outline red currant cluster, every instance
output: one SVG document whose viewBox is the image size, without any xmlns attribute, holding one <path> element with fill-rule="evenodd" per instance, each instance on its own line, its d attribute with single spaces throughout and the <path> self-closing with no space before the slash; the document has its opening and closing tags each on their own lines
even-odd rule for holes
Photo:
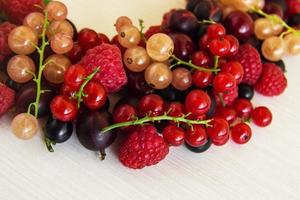
<svg viewBox="0 0 300 200">
<path fill-rule="evenodd" d="M 67 19 L 68 9 L 62 2 L 53 1 L 29 0 L 24 5 L 24 0 L 4 1 L 2 10 L 16 25 L 6 22 L 0 25 L 0 50 L 1 72 L 7 85 L 0 84 L 0 117 L 12 106 L 16 107 L 17 115 L 12 121 L 12 131 L 19 139 L 30 139 L 36 134 L 39 126 L 37 118 L 48 117 L 44 131 L 46 147 L 53 152 L 52 145 L 65 142 L 72 136 L 74 123 L 78 140 L 86 149 L 99 152 L 104 160 L 105 149 L 114 142 L 118 133 L 126 136 L 120 147 L 119 159 L 127 167 L 138 169 L 156 164 L 168 154 L 170 146 L 179 146 L 183 144 L 191 151 L 201 153 L 210 148 L 212 144 L 219 146 L 225 145 L 230 139 L 238 144 L 246 144 L 251 138 L 253 133 L 248 123 L 252 122 L 260 127 L 267 127 L 272 121 L 272 115 L 269 109 L 263 106 L 254 107 L 251 102 L 255 91 L 267 96 L 276 96 L 282 94 L 287 86 L 284 63 L 281 59 L 287 52 L 292 55 L 300 54 L 300 40 L 298 28 L 300 24 L 300 3 L 293 0 L 266 1 L 222 0 L 218 1 L 204 0 L 188 0 L 186 9 L 173 9 L 165 14 L 160 25 L 152 26 L 146 31 L 142 19 L 136 27 L 130 18 L 122 16 L 117 19 L 115 25 L 117 35 L 110 41 L 106 35 L 87 28 L 77 31 L 73 23 Z"/>
</svg>

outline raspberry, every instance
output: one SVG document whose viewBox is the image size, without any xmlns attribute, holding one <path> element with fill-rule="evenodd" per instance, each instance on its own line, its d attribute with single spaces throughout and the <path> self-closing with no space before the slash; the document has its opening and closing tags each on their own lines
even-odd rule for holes
<svg viewBox="0 0 300 200">
<path fill-rule="evenodd" d="M 5 22 L 0 25 L 0 62 L 3 61 L 4 57 L 11 55 L 12 53 L 8 45 L 8 36 L 11 30 L 15 28 L 16 27 L 15 25 L 8 22 Z"/>
<path fill-rule="evenodd" d="M 44 5 L 42 0 L 4 0 L 5 2 L 5 11 L 11 22 L 18 24 L 22 24 L 23 20 L 25 17 L 27 15 L 32 12 L 42 11 L 40 10 L 42 9 L 37 6 L 38 5 L 42 7 Z"/>
<path fill-rule="evenodd" d="M 120 50 L 117 46 L 103 43 L 103 44 L 87 51 L 86 55 L 82 58 L 81 63 L 86 67 L 87 73 L 92 73 L 96 67 L 100 67 L 100 71 L 94 76 L 94 81 L 99 82 L 104 86 L 109 93 L 118 92 L 127 82 L 127 77 L 125 71 L 123 67 L 122 58 Z"/>
<path fill-rule="evenodd" d="M 287 6 L 287 15 L 290 16 L 295 14 L 300 13 L 300 2 L 297 0 L 286 0 Z"/>
<path fill-rule="evenodd" d="M 256 83 L 260 76 L 262 71 L 262 64 L 260 56 L 258 51 L 253 47 L 249 44 L 245 44 L 240 46 L 239 51 L 233 58 L 235 60 L 239 62 L 243 66 L 244 72 L 243 83 L 245 83 L 249 85 L 253 85 Z"/>
<path fill-rule="evenodd" d="M 283 93 L 285 89 L 287 86 L 287 80 L 284 74 L 280 68 L 274 64 L 272 63 L 266 63 L 263 65 L 263 69 L 262 74 L 258 82 L 254 85 L 255 90 L 265 96 L 277 96 Z"/>
<path fill-rule="evenodd" d="M 155 25 L 157 26 L 150 26 L 149 28 L 145 33 L 145 38 L 148 39 L 153 35 L 157 33 L 162 33 L 161 28 L 161 26 L 159 25 Z"/>
<path fill-rule="evenodd" d="M 121 146 L 119 154 L 119 160 L 127 167 L 135 169 L 139 169 L 156 164 L 165 158 L 169 151 L 169 148 L 167 144 L 161 136 L 157 134 L 157 131 L 155 127 L 151 125 L 146 125 L 144 126 L 138 126 L 131 129 L 129 134 L 127 138 Z"/>
<path fill-rule="evenodd" d="M 1 117 L 14 105 L 15 93 L 14 91 L 5 85 L 1 83 L 0 84 L 0 117 Z"/>
<path fill-rule="evenodd" d="M 221 102 L 219 95 L 221 96 L 226 106 L 231 106 L 236 99 L 237 99 L 238 95 L 238 87 L 233 88 L 235 89 L 230 90 L 225 93 L 223 93 L 215 94 L 216 101 L 218 106 L 221 106 L 222 103 Z"/>
</svg>

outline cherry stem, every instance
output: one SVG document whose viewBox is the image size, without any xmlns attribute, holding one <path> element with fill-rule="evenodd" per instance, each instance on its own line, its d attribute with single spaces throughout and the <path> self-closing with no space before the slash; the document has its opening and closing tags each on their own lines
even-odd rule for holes
<svg viewBox="0 0 300 200">
<path fill-rule="evenodd" d="M 295 29 L 290 26 L 277 15 L 273 14 L 275 15 L 270 15 L 266 13 L 260 9 L 256 8 L 251 8 L 253 9 L 249 10 L 260 15 L 268 19 L 274 23 L 282 25 L 283 27 L 287 29 L 287 30 L 288 31 L 281 33 L 285 35 L 287 33 L 292 33 L 298 36 L 300 36 L 300 31 Z"/>
<path fill-rule="evenodd" d="M 193 64 L 191 60 L 188 62 L 182 60 L 178 58 L 174 55 L 171 55 L 170 57 L 177 61 L 177 62 L 170 66 L 170 70 L 171 69 L 176 66 L 179 65 L 184 65 L 200 71 L 209 72 L 217 72 L 221 70 L 217 69 L 212 69 L 198 66 Z"/>
<path fill-rule="evenodd" d="M 80 105 L 83 100 L 83 98 L 85 95 L 83 91 L 85 87 L 98 72 L 99 72 L 100 68 L 101 67 L 96 67 L 98 68 L 95 68 L 91 74 L 86 77 L 84 82 L 81 86 L 79 90 L 75 95 L 77 98 L 77 105 L 79 109 L 80 107 Z"/>
<path fill-rule="evenodd" d="M 142 39 L 146 44 L 147 42 L 147 40 L 146 40 L 144 32 L 143 32 L 145 28 L 144 21 L 145 20 L 139 19 L 140 34 Z"/>
<path fill-rule="evenodd" d="M 44 11 L 45 15 L 45 19 L 44 21 L 42 35 L 41 34 L 42 39 L 42 43 L 40 47 L 36 46 L 36 48 L 39 54 L 39 66 L 38 75 L 33 77 L 36 84 L 36 98 L 35 102 L 31 103 L 28 108 L 28 112 L 32 111 L 31 110 L 31 107 L 34 106 L 34 116 L 37 117 L 38 117 L 38 108 L 42 92 L 43 93 L 44 93 L 41 87 L 41 85 L 42 73 L 46 65 L 45 63 L 44 65 L 44 54 L 46 46 L 50 45 L 49 44 L 49 43 L 46 39 L 46 32 L 49 25 L 48 16 L 48 12 L 46 11 Z"/>
<path fill-rule="evenodd" d="M 122 127 L 140 125 L 142 125 L 148 122 L 163 121 L 172 121 L 178 124 L 178 123 L 182 122 L 188 124 L 189 126 L 196 125 L 210 125 L 208 124 L 212 121 L 210 120 L 190 120 L 186 117 L 190 115 L 190 113 L 181 117 L 176 117 L 168 116 L 166 112 L 164 115 L 152 117 L 148 116 L 146 116 L 142 118 L 138 118 L 135 120 L 124 122 L 114 124 L 106 127 L 102 129 L 102 131 L 103 133 Z"/>
<path fill-rule="evenodd" d="M 45 143 L 47 148 L 49 152 L 54 152 L 54 150 L 52 146 L 53 145 L 57 144 L 51 140 L 50 139 L 46 137 L 45 139 Z"/>
</svg>

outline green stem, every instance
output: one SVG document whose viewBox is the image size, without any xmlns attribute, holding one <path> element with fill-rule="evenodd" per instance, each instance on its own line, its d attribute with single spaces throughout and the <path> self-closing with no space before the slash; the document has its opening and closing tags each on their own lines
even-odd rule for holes
<svg viewBox="0 0 300 200">
<path fill-rule="evenodd" d="M 142 39 L 146 44 L 147 42 L 147 40 L 146 40 L 144 32 L 143 32 L 145 28 L 144 21 L 141 19 L 139 19 L 140 33 Z"/>
<path fill-rule="evenodd" d="M 178 123 L 180 122 L 185 123 L 191 126 L 192 125 L 198 124 L 199 125 L 208 125 L 208 123 L 212 120 L 192 120 L 186 119 L 186 116 L 180 117 L 175 117 L 167 116 L 165 113 L 165 115 L 153 117 L 146 116 L 146 117 L 135 120 L 130 121 L 126 122 L 123 122 L 111 125 L 102 129 L 103 134 L 104 133 L 112 130 L 117 128 L 129 126 L 140 125 L 144 124 L 148 122 L 162 121 L 164 120 L 171 121 L 175 121 L 173 122 Z"/>
<path fill-rule="evenodd" d="M 226 104 L 222 95 L 220 94 L 222 93 L 218 93 L 218 96 L 221 103 L 222 107 L 226 107 Z"/>
<path fill-rule="evenodd" d="M 207 20 L 205 19 L 201 21 L 197 21 L 201 24 L 216 24 L 216 22 L 211 19 Z"/>
<path fill-rule="evenodd" d="M 219 67 L 219 56 L 214 56 L 214 69 L 218 69 Z M 217 74 L 217 72 L 214 73 Z"/>
<path fill-rule="evenodd" d="M 198 66 L 193 64 L 191 61 L 187 62 L 182 60 L 178 58 L 174 55 L 171 55 L 171 59 L 172 58 L 177 61 L 175 64 L 171 65 L 170 69 L 171 68 L 173 68 L 175 66 L 180 65 L 184 65 L 200 71 L 209 72 L 217 72 L 221 70 L 217 69 L 212 69 Z"/>
<path fill-rule="evenodd" d="M 90 75 L 86 77 L 84 82 L 81 86 L 79 90 L 76 94 L 75 96 L 77 97 L 77 105 L 79 109 L 80 107 L 80 105 L 83 100 L 83 96 L 85 95 L 83 92 L 83 91 L 85 87 L 95 75 L 99 72 L 100 68 L 101 67 L 96 67 L 98 68 L 95 68 L 93 72 Z"/>
</svg>

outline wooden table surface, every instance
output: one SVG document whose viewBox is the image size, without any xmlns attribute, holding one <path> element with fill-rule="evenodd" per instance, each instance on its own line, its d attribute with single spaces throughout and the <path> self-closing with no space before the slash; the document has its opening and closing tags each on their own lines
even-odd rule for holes
<svg viewBox="0 0 300 200">
<path fill-rule="evenodd" d="M 194 154 L 183 148 L 172 148 L 168 157 L 157 166 L 138 171 L 128 169 L 122 166 L 116 157 L 116 148 L 109 148 L 107 159 L 101 163 L 94 153 L 86 150 L 78 143 L 77 139 L 74 135 L 66 144 L 55 146 L 55 153 L 48 153 L 45 147 L 40 135 L 29 141 L 20 141 L 13 136 L 10 129 L 10 115 L 0 119 L 0 200 L 84 200 L 115 199 L 121 200 L 179 199 L 218 199 L 227 200 L 240 199 L 244 200 L 261 199 L 300 199 L 300 106 L 300 78 L 300 56 L 286 59 L 288 74 L 289 87 L 281 97 L 267 98 L 257 95 L 254 100 L 255 105 L 267 105 L 273 112 L 274 118 L 271 126 L 262 130 L 252 125 L 254 135 L 250 143 L 244 146 L 239 146 L 231 142 L 222 147 L 213 147 L 203 154 Z M 113 25 L 117 16 L 126 15 L 130 17 L 137 23 L 138 18 L 144 19 L 147 25 L 160 23 L 162 14 L 166 11 L 175 7 L 179 8 L 184 6 L 184 0 L 128 0 L 124 1 L 118 0 L 63 0 L 69 7 L 69 18 L 77 24 L 78 28 L 89 27 L 108 34 L 111 36 L 115 34 Z"/>
</svg>

